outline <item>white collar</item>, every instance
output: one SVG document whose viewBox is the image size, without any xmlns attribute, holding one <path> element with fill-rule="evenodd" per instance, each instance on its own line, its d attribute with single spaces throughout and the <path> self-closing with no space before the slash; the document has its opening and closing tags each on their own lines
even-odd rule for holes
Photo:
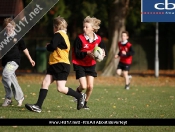
<svg viewBox="0 0 175 132">
<path fill-rule="evenodd" d="M 99 38 L 98 37 L 95 33 L 93 33 L 94 35 L 94 40 L 90 39 L 89 36 L 87 36 L 84 32 L 84 35 L 85 39 L 89 41 L 91 43 Z"/>
<path fill-rule="evenodd" d="M 121 44 L 124 45 L 129 41 L 127 40 L 123 41 L 121 41 Z"/>
<path fill-rule="evenodd" d="M 14 30 L 14 32 L 10 34 L 6 34 L 8 33 L 6 32 L 3 34 L 7 36 L 7 38 L 12 37 L 13 38 L 16 34 Z"/>
</svg>

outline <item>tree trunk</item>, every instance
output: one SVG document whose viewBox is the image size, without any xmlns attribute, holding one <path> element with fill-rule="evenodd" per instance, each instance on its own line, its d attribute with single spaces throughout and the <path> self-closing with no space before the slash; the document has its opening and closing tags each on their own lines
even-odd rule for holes
<svg viewBox="0 0 175 132">
<path fill-rule="evenodd" d="M 118 41 L 120 41 L 121 36 L 121 32 L 125 30 L 125 21 L 127 14 L 128 10 L 129 0 L 114 0 L 114 2 L 113 2 L 110 10 L 109 21 L 109 42 L 111 45 L 110 49 L 108 53 L 107 59 L 104 70 L 102 73 L 102 76 L 111 76 L 115 75 L 116 71 L 115 73 L 118 63 L 119 59 L 114 59 L 115 54 L 118 54 Z"/>
</svg>

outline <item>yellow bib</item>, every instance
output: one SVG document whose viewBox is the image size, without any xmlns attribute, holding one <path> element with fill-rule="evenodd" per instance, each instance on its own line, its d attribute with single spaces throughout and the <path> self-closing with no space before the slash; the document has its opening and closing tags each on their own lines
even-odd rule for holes
<svg viewBox="0 0 175 132">
<path fill-rule="evenodd" d="M 49 57 L 49 63 L 50 65 L 58 63 L 63 63 L 70 64 L 69 57 L 70 46 L 70 42 L 68 37 L 67 34 L 62 31 L 58 31 L 64 39 L 67 46 L 67 49 L 61 49 L 57 47 L 57 49 L 52 52 Z"/>
</svg>

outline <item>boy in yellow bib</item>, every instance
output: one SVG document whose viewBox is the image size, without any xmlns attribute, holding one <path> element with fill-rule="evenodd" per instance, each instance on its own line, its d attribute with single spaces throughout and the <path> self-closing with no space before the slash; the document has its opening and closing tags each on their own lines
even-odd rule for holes
<svg viewBox="0 0 175 132">
<path fill-rule="evenodd" d="M 58 92 L 75 97 L 78 101 L 77 102 L 77 110 L 79 110 L 83 107 L 84 103 L 84 94 L 79 93 L 75 91 L 71 88 L 67 87 L 65 87 L 68 75 L 69 75 L 70 69 L 69 53 L 70 49 L 70 44 L 69 39 L 66 32 L 67 30 L 67 23 L 61 16 L 57 17 L 53 20 L 53 24 L 54 36 L 50 43 L 50 44 L 47 45 L 47 49 L 50 53 L 51 52 L 49 59 L 49 66 L 47 70 L 47 73 L 42 83 L 42 85 L 39 94 L 38 100 L 36 104 L 25 104 L 25 106 L 28 110 L 40 113 L 41 112 L 41 108 L 45 98 L 46 98 L 49 86 L 53 81 L 56 81 L 57 88 Z"/>
</svg>

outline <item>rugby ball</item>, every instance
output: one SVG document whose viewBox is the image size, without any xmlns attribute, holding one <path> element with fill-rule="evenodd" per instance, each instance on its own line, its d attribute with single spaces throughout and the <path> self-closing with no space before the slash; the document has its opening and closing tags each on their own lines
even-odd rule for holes
<svg viewBox="0 0 175 132">
<path fill-rule="evenodd" d="M 101 62 L 103 60 L 104 56 L 103 55 L 103 51 L 100 47 L 96 46 L 93 51 L 94 56 L 96 61 Z"/>
</svg>

